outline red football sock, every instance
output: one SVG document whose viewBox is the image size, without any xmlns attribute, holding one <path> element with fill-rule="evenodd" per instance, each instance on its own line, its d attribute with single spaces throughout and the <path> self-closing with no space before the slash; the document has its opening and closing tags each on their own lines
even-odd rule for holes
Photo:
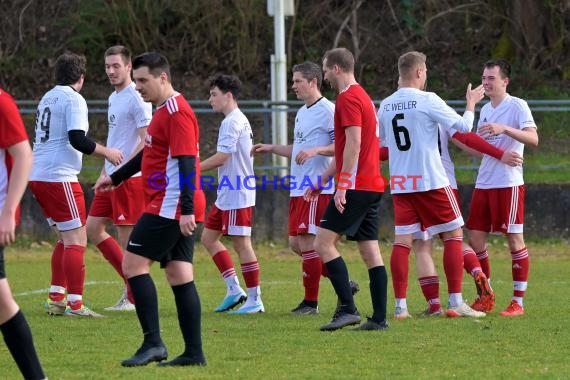
<svg viewBox="0 0 570 380">
<path fill-rule="evenodd" d="M 113 267 L 120 276 L 124 279 L 122 268 L 123 254 L 121 247 L 113 237 L 109 236 L 109 237 L 98 244 L 97 247 L 101 252 L 104 257 Z"/>
<path fill-rule="evenodd" d="M 259 276 L 260 269 L 257 261 L 246 263 L 242 263 L 241 266 L 242 273 L 247 288 L 253 288 L 259 286 L 260 283 Z"/>
<path fill-rule="evenodd" d="M 326 278 L 329 278 L 329 273 L 327 268 L 324 262 L 323 263 L 321 259 L 321 275 Z"/>
<path fill-rule="evenodd" d="M 227 250 L 223 250 L 212 256 L 212 258 L 223 278 L 231 277 L 236 275 L 236 274 L 233 262 L 229 253 Z"/>
<path fill-rule="evenodd" d="M 68 286 L 68 294 L 73 294 L 82 295 L 83 291 L 85 274 L 84 255 L 85 247 L 78 245 L 70 245 L 65 247 L 63 262 L 63 266 L 65 273 Z"/>
<path fill-rule="evenodd" d="M 484 273 L 489 280 L 491 277 L 491 273 L 489 257 L 487 249 L 482 250 L 484 251 L 478 252 L 476 253 L 477 257 L 477 258 Z"/>
<path fill-rule="evenodd" d="M 463 266 L 462 245 L 462 237 L 459 236 L 446 239 L 443 241 L 444 245 L 443 253 L 444 269 L 446 276 L 448 289 L 448 293 L 461 293 L 462 287 Z"/>
<path fill-rule="evenodd" d="M 406 298 L 408 282 L 409 262 L 408 258 L 411 250 L 411 247 L 405 244 L 399 243 L 394 243 L 390 259 L 390 268 L 392 275 L 392 280 L 395 298 Z"/>
<path fill-rule="evenodd" d="M 429 305 L 431 311 L 439 310 L 441 307 L 439 296 L 439 280 L 438 276 L 426 276 L 418 279 L 422 292 L 425 298 Z"/>
<path fill-rule="evenodd" d="M 319 286 L 322 269 L 322 262 L 318 254 L 313 250 L 309 251 L 301 252 L 302 256 L 303 284 L 305 291 L 305 295 L 304 300 L 309 301 L 318 301 Z"/>
<path fill-rule="evenodd" d="M 56 244 L 52 253 L 51 260 L 51 285 L 66 288 L 66 280 L 65 273 L 63 267 L 64 243 L 59 239 Z M 50 293 L 49 298 L 53 301 L 62 301 L 65 297 L 65 293 Z"/>
<path fill-rule="evenodd" d="M 528 280 L 529 266 L 530 262 L 528 253 L 528 249 L 525 247 L 517 251 L 511 252 L 512 264 L 512 277 L 514 282 L 521 282 L 525 284 L 515 284 L 514 291 L 514 297 L 524 297 L 526 289 L 526 284 Z"/>
<path fill-rule="evenodd" d="M 482 270 L 479 261 L 475 252 L 469 247 L 462 251 L 464 264 L 463 264 L 465 271 L 472 276 Z"/>
</svg>

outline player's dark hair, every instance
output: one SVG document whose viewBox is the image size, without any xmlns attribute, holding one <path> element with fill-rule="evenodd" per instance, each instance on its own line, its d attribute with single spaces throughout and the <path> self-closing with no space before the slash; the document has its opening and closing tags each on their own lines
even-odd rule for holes
<svg viewBox="0 0 570 380">
<path fill-rule="evenodd" d="M 167 75 L 168 81 L 171 81 L 170 68 L 169 62 L 165 56 L 159 53 L 155 52 L 146 52 L 135 57 L 132 64 L 133 70 L 143 67 L 147 67 L 149 71 L 156 79 L 161 73 L 165 73 Z"/>
<path fill-rule="evenodd" d="M 323 58 L 323 62 L 326 58 L 326 64 L 329 69 L 336 65 L 342 70 L 346 72 L 352 73 L 354 72 L 355 60 L 353 55 L 348 49 L 344 48 L 337 48 L 326 51 Z"/>
<path fill-rule="evenodd" d="M 241 91 L 241 82 L 238 77 L 233 75 L 229 75 L 219 74 L 210 79 L 210 89 L 217 87 L 224 93 L 230 92 L 237 101 L 239 95 Z"/>
<path fill-rule="evenodd" d="M 112 55 L 120 55 L 122 59 L 124 64 L 127 64 L 131 62 L 131 52 L 124 46 L 120 45 L 117 45 L 110 47 L 105 51 L 104 56 L 105 58 Z"/>
<path fill-rule="evenodd" d="M 86 71 L 86 60 L 85 56 L 72 53 L 64 53 L 57 58 L 55 65 L 55 81 L 56 85 L 71 85 L 79 81 L 82 75 L 85 75 Z"/>
<path fill-rule="evenodd" d="M 292 73 L 299 72 L 303 77 L 305 79 L 309 82 L 316 78 L 317 81 L 317 88 L 320 89 L 321 87 L 323 77 L 321 68 L 316 64 L 312 62 L 304 62 L 299 64 L 294 65 L 292 69 Z"/>
<path fill-rule="evenodd" d="M 503 79 L 508 78 L 510 78 L 511 74 L 511 66 L 506 60 L 502 59 L 493 59 L 488 61 L 484 64 L 484 68 L 492 68 L 496 66 L 500 68 L 499 69 L 501 75 Z"/>
</svg>

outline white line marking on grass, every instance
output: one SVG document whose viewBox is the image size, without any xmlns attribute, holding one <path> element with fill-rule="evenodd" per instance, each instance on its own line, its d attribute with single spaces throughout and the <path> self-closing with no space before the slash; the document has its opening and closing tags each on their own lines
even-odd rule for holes
<svg viewBox="0 0 570 380">
<path fill-rule="evenodd" d="M 46 289 L 41 289 L 31 290 L 31 291 L 14 294 L 14 297 L 20 297 L 38 294 L 49 292 L 49 288 L 44 288 Z M 106 285 L 117 284 L 120 282 L 116 281 L 88 281 L 84 283 L 84 286 L 99 285 Z"/>
</svg>

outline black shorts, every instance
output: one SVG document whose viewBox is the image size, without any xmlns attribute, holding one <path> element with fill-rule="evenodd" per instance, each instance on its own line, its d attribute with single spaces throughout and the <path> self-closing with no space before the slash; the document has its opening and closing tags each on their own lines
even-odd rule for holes
<svg viewBox="0 0 570 380">
<path fill-rule="evenodd" d="M 161 263 L 163 269 L 169 261 L 177 260 L 192 263 L 194 251 L 194 235 L 188 236 L 183 236 L 180 230 L 179 221 L 174 219 L 165 218 L 157 215 L 144 213 L 137 222 L 129 238 L 127 249 L 130 252 Z"/>
<path fill-rule="evenodd" d="M 378 240 L 379 212 L 380 202 L 383 193 L 357 190 L 346 190 L 346 202 L 344 212 L 341 214 L 336 207 L 333 198 L 329 203 L 320 222 L 320 227 L 327 229 L 342 235 L 345 234 L 348 240 L 359 241 Z"/>
<path fill-rule="evenodd" d="M 6 278 L 5 266 L 4 255 L 4 247 L 2 246 L 0 246 L 0 279 L 2 279 Z"/>
</svg>

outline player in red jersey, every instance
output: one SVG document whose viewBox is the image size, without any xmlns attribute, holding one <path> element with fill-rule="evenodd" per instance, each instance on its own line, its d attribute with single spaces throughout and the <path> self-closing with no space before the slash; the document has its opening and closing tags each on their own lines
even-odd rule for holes
<svg viewBox="0 0 570 380">
<path fill-rule="evenodd" d="M 347 267 L 335 244 L 340 235 L 345 234 L 348 239 L 356 241 L 363 260 L 368 270 L 373 311 L 372 317 L 359 327 L 360 330 L 383 330 L 388 327 L 386 319 L 387 285 L 387 275 L 378 244 L 378 215 L 381 198 L 384 188 L 384 182 L 380 176 L 378 126 L 374 104 L 368 94 L 356 81 L 354 74 L 354 58 L 351 52 L 343 47 L 326 51 L 323 61 L 324 78 L 340 93 L 336 99 L 334 119 L 335 160 L 323 174 L 324 181 L 336 174 L 336 191 L 323 216 L 315 240 L 314 247 L 327 268 L 330 280 L 340 301 L 330 323 L 320 327 L 321 331 L 332 331 L 361 322 L 361 317 L 355 305 L 350 285 Z M 317 185 L 315 190 L 307 189 L 306 199 L 310 200 L 320 193 L 322 183 Z"/>
<path fill-rule="evenodd" d="M 496 233 L 506 235 L 512 261 L 513 294 L 510 304 L 499 315 L 508 317 L 513 316 L 520 316 L 524 314 L 523 299 L 527 287 L 529 267 L 529 256 L 523 235 L 525 191 L 522 166 L 512 167 L 500 162 L 484 157 L 480 166 L 472 198 L 469 218 L 467 223 L 470 244 L 476 252 L 484 272 L 489 279 L 491 274 L 487 248 L 488 233 Z M 523 100 L 507 94 L 507 87 L 510 81 L 511 65 L 503 60 L 492 60 L 485 63 L 482 78 L 485 93 L 491 100 L 482 107 L 478 124 L 478 133 L 497 148 L 514 150 L 522 156 L 525 145 L 538 146 L 537 127 L 527 103 Z M 472 308 L 483 310 L 486 307 L 477 298 Z"/>
<path fill-rule="evenodd" d="M 168 355 L 160 334 L 157 292 L 150 274 L 150 266 L 159 261 L 174 294 L 180 328 L 185 344 L 185 352 L 171 361 L 159 364 L 159 366 L 180 366 L 205 365 L 206 361 L 202 350 L 201 329 L 201 310 L 199 296 L 195 286 L 193 273 L 194 233 L 196 226 L 196 215 L 203 214 L 194 200 L 194 192 L 197 186 L 199 127 L 193 111 L 183 96 L 172 88 L 169 63 L 163 55 L 153 52 L 136 56 L 133 61 L 133 74 L 137 89 L 144 100 L 153 103 L 157 108 L 148 127 L 143 150 L 112 175 L 100 178 L 95 185 L 95 190 L 108 190 L 141 170 L 145 198 L 145 211 L 136 224 L 130 236 L 124 258 L 123 269 L 132 290 L 136 306 L 136 311 L 143 333 L 143 343 L 133 356 L 120 363 L 126 367 L 147 365 L 151 362 L 165 360 Z"/>
<path fill-rule="evenodd" d="M 28 175 L 32 165 L 32 154 L 25 128 L 16 104 L 10 95 L 0 88 L 0 232 L 0 330 L 8 348 L 25 379 L 36 380 L 45 378 L 40 362 L 35 349 L 30 328 L 25 317 L 14 299 L 6 276 L 4 258 L 4 248 L 15 241 L 15 230 L 18 220 L 18 206 L 26 187 Z"/>
</svg>

